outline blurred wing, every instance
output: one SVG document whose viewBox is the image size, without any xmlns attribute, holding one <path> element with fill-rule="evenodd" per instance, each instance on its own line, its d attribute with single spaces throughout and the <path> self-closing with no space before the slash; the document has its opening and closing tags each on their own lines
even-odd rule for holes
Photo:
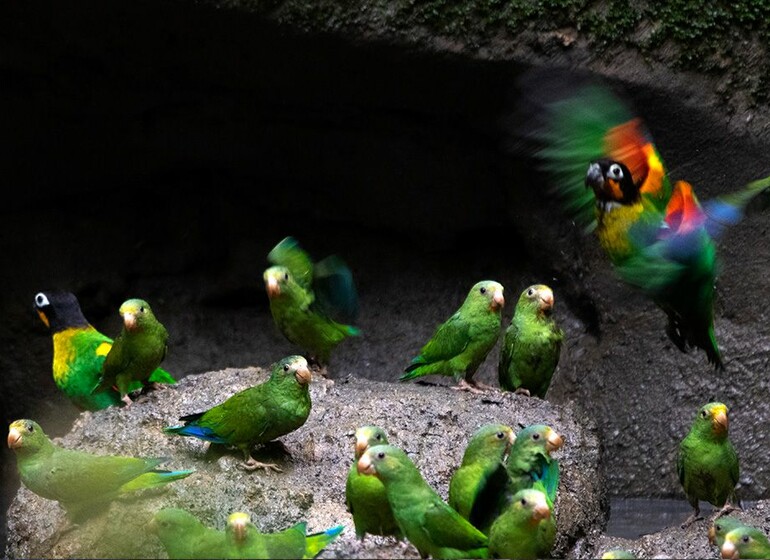
<svg viewBox="0 0 770 560">
<path fill-rule="evenodd" d="M 300 248 L 299 243 L 293 237 L 289 236 L 280 241 L 268 254 L 267 258 L 270 263 L 274 265 L 286 267 L 292 275 L 296 283 L 308 291 L 312 291 L 313 271 L 313 263 L 309 256 L 304 250 Z"/>
<path fill-rule="evenodd" d="M 314 271 L 313 284 L 316 299 L 315 303 L 323 313 L 339 322 L 348 323 L 354 322 L 358 314 L 358 296 L 351 271 L 344 261 L 336 255 L 332 255 L 316 263 Z"/>
</svg>

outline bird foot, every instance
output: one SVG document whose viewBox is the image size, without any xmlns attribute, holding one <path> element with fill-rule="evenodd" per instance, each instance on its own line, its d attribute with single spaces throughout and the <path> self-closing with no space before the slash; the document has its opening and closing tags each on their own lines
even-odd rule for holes
<svg viewBox="0 0 770 560">
<path fill-rule="evenodd" d="M 150 382 L 145 386 L 149 389 L 154 390 L 164 390 L 169 388 L 170 387 L 166 384 L 161 383 L 157 382 Z"/>
<path fill-rule="evenodd" d="M 278 472 L 283 472 L 283 470 L 275 464 L 271 463 L 264 463 L 257 461 L 253 458 L 249 456 L 249 459 L 240 465 L 243 469 L 249 471 L 253 471 L 259 468 L 263 468 L 267 473 L 271 470 Z"/>
<path fill-rule="evenodd" d="M 701 520 L 705 519 L 697 513 L 694 513 L 689 517 L 682 523 L 680 527 L 684 529 L 688 527 L 694 523 L 700 520 Z"/>
<path fill-rule="evenodd" d="M 475 394 L 483 394 L 485 391 L 481 388 L 480 388 L 478 383 L 470 383 L 464 379 L 461 379 L 456 386 L 453 386 L 452 389 L 457 390 L 467 391 L 471 392 Z"/>
<path fill-rule="evenodd" d="M 529 390 L 525 388 L 517 388 L 514 392 L 514 394 L 518 394 L 523 395 L 527 397 L 530 397 L 531 395 Z"/>
<path fill-rule="evenodd" d="M 133 402 L 131 398 L 127 394 L 120 398 L 125 403 L 125 407 L 126 407 L 130 406 Z"/>
<path fill-rule="evenodd" d="M 728 514 L 740 508 L 731 504 L 727 503 L 714 515 L 714 520 L 718 519 L 723 516 Z"/>
</svg>

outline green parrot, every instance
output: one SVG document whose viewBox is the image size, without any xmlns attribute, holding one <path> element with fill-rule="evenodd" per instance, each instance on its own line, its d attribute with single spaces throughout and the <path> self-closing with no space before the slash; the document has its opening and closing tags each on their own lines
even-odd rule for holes
<svg viewBox="0 0 770 560">
<path fill-rule="evenodd" d="M 167 351 L 168 332 L 164 326 L 158 321 L 149 305 L 145 300 L 134 298 L 125 301 L 118 310 L 123 320 L 122 332 L 117 336 L 102 365 L 102 376 L 95 391 L 103 390 L 115 386 L 127 407 L 132 401 L 128 394 L 132 385 L 138 382 L 143 386 L 149 385 L 151 374 L 165 358 Z"/>
<path fill-rule="evenodd" d="M 499 384 L 502 389 L 535 396 L 544 399 L 559 361 L 564 334 L 551 316 L 554 303 L 553 291 L 546 285 L 531 285 L 521 293 L 510 324 L 505 332 L 499 360 L 498 373 Z"/>
<path fill-rule="evenodd" d="M 489 536 L 489 557 L 494 558 L 512 558 L 524 560 L 535 560 L 541 558 L 549 558 L 556 536 L 556 525 L 545 495 L 542 491 L 534 489 L 524 489 L 513 495 L 510 503 L 499 517 L 495 520 L 490 529 Z"/>
<path fill-rule="evenodd" d="M 163 508 L 155 513 L 148 525 L 149 530 L 157 536 L 163 545 L 170 559 L 201 559 L 222 558 L 226 557 L 227 546 L 224 532 L 206 526 L 196 517 L 187 511 L 176 508 Z"/>
<path fill-rule="evenodd" d="M 721 509 L 717 518 L 735 509 L 731 502 L 736 499 L 735 488 L 739 479 L 739 458 L 728 436 L 729 423 L 727 406 L 720 402 L 710 402 L 700 408 L 686 437 L 681 441 L 677 458 L 677 472 L 685 494 L 694 512 L 681 526 L 686 527 L 700 518 L 699 500 L 704 500 Z"/>
<path fill-rule="evenodd" d="M 421 557 L 446 558 L 486 558 L 488 554 L 488 538 L 446 503 L 430 486 L 403 450 L 391 445 L 377 445 L 369 448 L 360 458 L 358 464 L 358 473 L 375 476 L 382 481 L 395 518 L 404 535 L 417 549 Z"/>
<path fill-rule="evenodd" d="M 399 379 L 404 381 L 434 374 L 450 376 L 459 381 L 457 388 L 478 392 L 481 386 L 478 382 L 473 381 L 474 374 L 497 342 L 501 331 L 501 311 L 504 305 L 503 286 L 495 281 L 486 280 L 477 283 L 472 287 L 462 305 L 451 317 L 438 327 L 433 335 L 411 362 Z"/>
<path fill-rule="evenodd" d="M 594 230 L 601 246 L 621 279 L 642 293 L 659 307 L 667 316 L 666 335 L 681 352 L 695 346 L 705 352 L 708 362 L 722 370 L 723 362 L 714 331 L 714 285 L 720 267 L 715 245 L 725 228 L 740 221 L 749 202 L 770 186 L 770 177 L 755 181 L 738 191 L 700 204 L 690 183 L 671 180 L 650 134 L 642 120 L 633 114 L 627 102 L 607 85 L 596 80 L 581 81 L 534 71 L 522 78 L 522 92 L 537 92 L 537 96 L 529 96 L 535 105 L 527 108 L 528 117 L 522 125 L 522 143 L 531 142 L 533 154 L 551 189 L 561 200 L 571 220 L 585 226 L 586 231 Z"/>
<path fill-rule="evenodd" d="M 282 472 L 276 464 L 259 462 L 252 457 L 251 450 L 254 446 L 266 443 L 300 428 L 306 421 L 311 410 L 309 387 L 311 376 L 306 359 L 301 356 L 293 355 L 283 359 L 273 366 L 269 380 L 239 392 L 209 410 L 181 417 L 184 424 L 163 428 L 166 433 L 194 437 L 210 442 L 238 447 L 244 455 L 245 461 L 241 466 L 247 470 L 263 469 Z"/>
<path fill-rule="evenodd" d="M 742 526 L 729 531 L 724 538 L 724 542 L 721 547 L 721 557 L 724 559 L 740 560 L 749 559 L 766 559 L 770 558 L 770 542 L 764 532 L 757 528 L 750 526 Z"/>
<path fill-rule="evenodd" d="M 604 560 L 633 560 L 637 558 L 632 552 L 622 549 L 613 549 L 606 552 L 602 554 L 601 559 Z"/>
<path fill-rule="evenodd" d="M 473 435 L 465 450 L 460 467 L 454 473 L 450 481 L 447 503 L 463 517 L 478 528 L 482 518 L 486 517 L 487 512 L 500 492 L 504 490 L 508 477 L 504 460 L 516 438 L 512 428 L 502 424 L 487 424 L 480 427 Z"/>
<path fill-rule="evenodd" d="M 344 528 L 341 524 L 324 531 L 311 534 L 306 534 L 306 523 L 302 522 L 277 533 L 262 533 L 253 523 L 247 513 L 241 512 L 235 512 L 229 515 L 225 532 L 228 545 L 228 558 L 299 559 L 313 559 L 341 534 Z"/>
<path fill-rule="evenodd" d="M 162 470 L 157 468 L 167 458 L 140 458 L 92 454 L 56 446 L 36 422 L 26 419 L 19 419 L 10 424 L 7 441 L 8 447 L 15 452 L 20 480 L 31 491 L 44 498 L 58 501 L 67 512 L 71 519 L 76 519 L 97 505 L 139 490 L 163 485 L 186 477 L 195 472 L 191 470 L 173 471 Z"/>
<path fill-rule="evenodd" d="M 98 410 L 122 404 L 120 393 L 112 386 L 99 390 L 93 390 L 101 378 L 102 366 L 113 344 L 113 340 L 95 329 L 87 320 L 83 314 L 76 296 L 72 292 L 56 291 L 38 292 L 34 298 L 34 307 L 41 320 L 51 330 L 53 342 L 53 356 L 52 367 L 54 380 L 59 389 L 81 410 Z M 170 374 L 158 367 L 150 376 L 150 382 L 174 384 L 175 380 Z M 143 384 L 134 381 L 128 388 L 129 392 L 141 389 Z"/>
<path fill-rule="evenodd" d="M 357 465 L 360 458 L 368 448 L 375 445 L 388 444 L 388 439 L 383 429 L 369 424 L 355 429 L 355 459 L 350 468 L 346 482 L 346 505 L 353 518 L 357 538 L 363 540 L 366 534 L 388 536 L 395 536 L 397 540 L 401 540 L 403 536 L 399 527 L 395 520 L 385 492 L 384 484 L 375 477 L 363 475 L 358 472 Z"/>
<path fill-rule="evenodd" d="M 736 518 L 728 516 L 722 516 L 713 520 L 708 532 L 708 539 L 710 544 L 716 546 L 720 551 L 725 539 L 725 535 L 736 528 L 745 526 L 745 524 Z"/>
<path fill-rule="evenodd" d="M 272 266 L 264 271 L 263 276 L 273 318 L 279 330 L 289 341 L 298 346 L 307 354 L 309 360 L 323 366 L 328 364 L 331 353 L 337 345 L 347 338 L 360 335 L 359 328 L 340 322 L 354 320 L 358 313 L 358 298 L 351 271 L 339 257 L 332 255 L 315 264 L 294 238 L 286 237 L 271 250 L 267 257 Z"/>
</svg>

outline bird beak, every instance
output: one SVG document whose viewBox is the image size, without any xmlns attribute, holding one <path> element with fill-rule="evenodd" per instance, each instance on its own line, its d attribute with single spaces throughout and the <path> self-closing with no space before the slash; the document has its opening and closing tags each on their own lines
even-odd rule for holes
<svg viewBox="0 0 770 560">
<path fill-rule="evenodd" d="M 728 433 L 729 423 L 726 407 L 718 407 L 714 409 L 712 418 L 713 422 L 713 430 L 719 434 Z"/>
<path fill-rule="evenodd" d="M 50 323 L 45 313 L 40 310 L 36 310 L 40 318 L 47 328 L 50 328 Z"/>
<path fill-rule="evenodd" d="M 272 298 L 279 296 L 281 292 L 280 287 L 276 278 L 270 275 L 266 280 L 266 290 L 269 297 Z"/>
<path fill-rule="evenodd" d="M 533 518 L 537 521 L 549 518 L 551 515 L 550 509 L 545 501 L 542 502 L 535 505 L 533 512 Z"/>
<path fill-rule="evenodd" d="M 721 558 L 726 559 L 739 560 L 739 552 L 733 543 L 726 539 L 722 546 L 721 551 Z"/>
<path fill-rule="evenodd" d="M 362 435 L 356 439 L 355 450 L 355 455 L 360 458 L 365 452 L 369 447 L 367 438 Z"/>
<path fill-rule="evenodd" d="M 297 381 L 300 385 L 306 385 L 310 383 L 312 379 L 311 372 L 307 366 L 301 366 L 296 369 L 295 373 L 295 377 Z"/>
<path fill-rule="evenodd" d="M 599 190 L 603 187 L 604 180 L 600 165 L 596 162 L 591 163 L 587 171 L 585 180 L 585 184 L 587 188 L 592 188 L 594 191 Z"/>
<path fill-rule="evenodd" d="M 362 455 L 357 464 L 357 470 L 359 474 L 372 475 L 376 475 L 376 470 L 374 465 L 371 459 L 369 454 L 365 453 L 366 454 Z"/>
<path fill-rule="evenodd" d="M 716 544 L 716 531 L 714 526 L 712 525 L 708 530 L 708 540 L 711 546 Z"/>
<path fill-rule="evenodd" d="M 503 307 L 505 302 L 502 289 L 496 289 L 493 295 L 491 308 L 495 311 L 499 310 Z"/>
<path fill-rule="evenodd" d="M 515 442 L 516 440 L 516 434 L 512 431 L 511 431 L 508 436 L 509 444 L 510 445 L 512 446 Z"/>
<path fill-rule="evenodd" d="M 539 296 L 540 300 L 540 303 L 539 307 L 541 311 L 550 311 L 553 307 L 554 302 L 553 293 L 550 289 L 541 291 Z"/>
<path fill-rule="evenodd" d="M 22 435 L 20 431 L 16 428 L 10 428 L 7 439 L 7 444 L 10 449 L 14 449 L 22 446 Z"/>
<path fill-rule="evenodd" d="M 125 328 L 130 331 L 136 327 L 136 315 L 131 312 L 123 312 L 123 320 Z"/>
<path fill-rule="evenodd" d="M 561 448 L 563 444 L 563 438 L 557 433 L 553 430 L 549 429 L 546 439 L 546 448 L 549 453 L 557 450 Z"/>
</svg>

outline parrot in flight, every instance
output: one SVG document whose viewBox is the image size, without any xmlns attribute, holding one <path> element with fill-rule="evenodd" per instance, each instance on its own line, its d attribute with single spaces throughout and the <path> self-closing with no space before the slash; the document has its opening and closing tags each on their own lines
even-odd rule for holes
<svg viewBox="0 0 770 560">
<path fill-rule="evenodd" d="M 302 349 L 309 361 L 322 367 L 328 364 L 332 350 L 346 338 L 360 335 L 360 329 L 346 323 L 354 320 L 358 314 L 358 297 L 351 271 L 339 256 L 332 255 L 314 263 L 293 237 L 286 237 L 269 252 L 267 259 L 272 265 L 264 271 L 263 278 L 272 316 L 276 325 L 285 338 Z"/>
<path fill-rule="evenodd" d="M 102 375 L 102 368 L 106 357 L 114 343 L 112 339 L 100 332 L 89 323 L 82 311 L 77 297 L 70 291 L 39 291 L 34 298 L 34 307 L 41 320 L 51 331 L 53 342 L 53 358 L 52 363 L 53 377 L 57 386 L 79 409 L 93 411 L 122 404 L 120 393 L 115 387 L 109 386 L 99 389 L 95 389 Z M 177 381 L 165 370 L 158 368 L 151 373 L 149 382 L 173 384 Z M 129 392 L 140 390 L 143 385 L 139 382 L 132 382 L 128 387 Z"/>
<path fill-rule="evenodd" d="M 719 271 L 716 243 L 726 228 L 740 221 L 750 201 L 770 187 L 770 176 L 752 182 L 735 192 L 703 203 L 699 201 L 691 184 L 682 180 L 672 181 L 649 131 L 642 119 L 632 113 L 629 103 L 607 85 L 597 80 L 578 81 L 568 87 L 534 71 L 522 78 L 522 92 L 534 88 L 543 93 L 529 109 L 522 141 L 530 150 L 572 219 L 587 231 L 595 231 L 601 246 L 621 279 L 640 291 L 663 311 L 667 318 L 666 335 L 681 352 L 697 347 L 705 352 L 708 362 L 719 370 L 725 365 L 714 332 L 714 287 Z"/>
</svg>

